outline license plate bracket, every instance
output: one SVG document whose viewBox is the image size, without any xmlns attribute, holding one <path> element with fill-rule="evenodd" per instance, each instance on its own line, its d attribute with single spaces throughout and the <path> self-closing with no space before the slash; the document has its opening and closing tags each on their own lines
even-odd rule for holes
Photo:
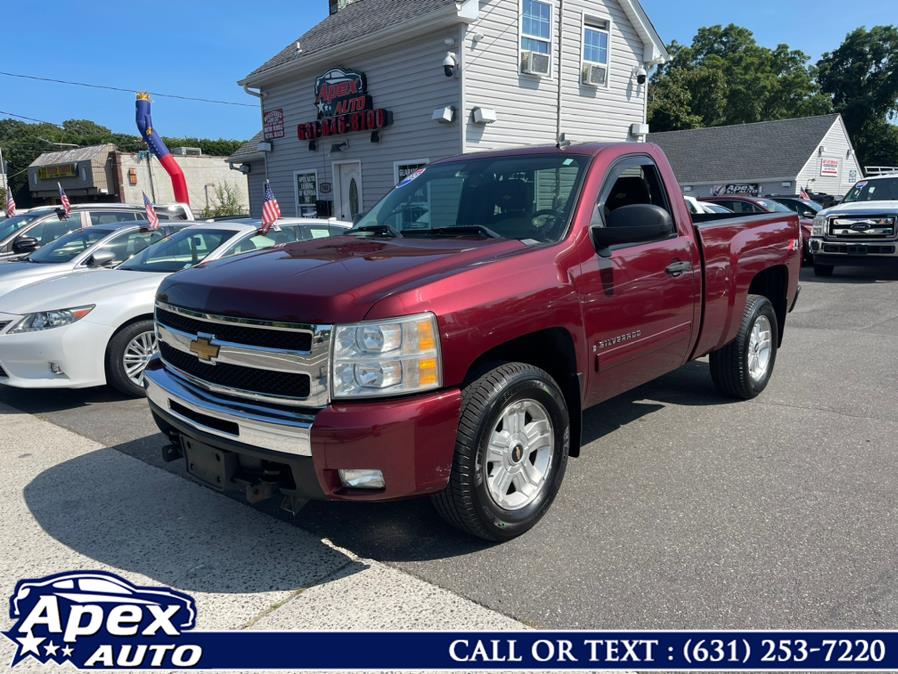
<svg viewBox="0 0 898 674">
<path fill-rule="evenodd" d="M 184 452 L 187 470 L 190 475 L 207 485 L 218 490 L 223 490 L 230 484 L 236 469 L 236 456 L 232 453 L 217 449 L 182 436 L 182 447 Z"/>
</svg>

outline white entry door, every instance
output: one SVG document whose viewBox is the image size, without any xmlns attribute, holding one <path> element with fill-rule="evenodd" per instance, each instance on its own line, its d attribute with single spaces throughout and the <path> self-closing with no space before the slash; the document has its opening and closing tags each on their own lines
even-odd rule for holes
<svg viewBox="0 0 898 674">
<path fill-rule="evenodd" d="M 354 161 L 335 164 L 336 188 L 335 216 L 339 219 L 351 222 L 362 212 L 363 195 L 362 188 L 361 162 Z"/>
</svg>

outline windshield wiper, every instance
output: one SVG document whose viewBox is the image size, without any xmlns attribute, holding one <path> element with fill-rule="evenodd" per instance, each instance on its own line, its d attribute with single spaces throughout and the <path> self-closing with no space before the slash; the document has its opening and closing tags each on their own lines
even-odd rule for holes
<svg viewBox="0 0 898 674">
<path fill-rule="evenodd" d="M 455 235 L 459 236 L 475 234 L 488 238 L 499 239 L 505 238 L 490 228 L 480 225 L 466 225 L 464 226 L 454 226 L 433 228 L 424 230 L 416 230 L 416 234 L 419 231 L 423 234 L 450 235 Z"/>
<path fill-rule="evenodd" d="M 376 224 L 366 225 L 359 227 L 355 227 L 349 230 L 346 234 L 363 233 L 370 233 L 376 236 L 387 236 L 395 238 L 403 238 L 402 232 L 388 224 L 384 223 L 385 224 Z"/>
</svg>

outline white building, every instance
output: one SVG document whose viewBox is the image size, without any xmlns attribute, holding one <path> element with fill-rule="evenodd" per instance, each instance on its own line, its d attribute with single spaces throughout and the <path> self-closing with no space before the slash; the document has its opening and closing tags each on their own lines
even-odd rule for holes
<svg viewBox="0 0 898 674">
<path fill-rule="evenodd" d="M 230 158 L 233 165 L 248 173 L 252 213 L 260 213 L 263 181 L 267 173 L 284 214 L 315 213 L 350 218 L 371 206 L 404 176 L 430 161 L 462 153 L 534 144 L 555 144 L 560 136 L 573 141 L 644 140 L 646 109 L 645 71 L 667 57 L 663 44 L 637 0 L 342 0 L 331 3 L 331 15 L 239 82 L 261 96 L 264 132 Z"/>
<path fill-rule="evenodd" d="M 662 147 L 670 160 L 681 186 L 686 194 L 698 197 L 720 194 L 737 193 L 756 195 L 777 194 L 798 194 L 802 189 L 842 197 L 863 175 L 842 118 L 838 113 L 809 117 L 649 134 L 648 140 Z"/>
</svg>

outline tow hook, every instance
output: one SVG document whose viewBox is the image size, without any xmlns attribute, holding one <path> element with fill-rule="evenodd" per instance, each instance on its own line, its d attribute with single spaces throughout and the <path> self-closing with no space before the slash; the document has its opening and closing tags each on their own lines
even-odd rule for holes
<svg viewBox="0 0 898 674">
<path fill-rule="evenodd" d="M 269 499 L 276 493 L 276 485 L 264 482 L 258 482 L 258 483 L 246 485 L 245 496 L 248 503 L 254 505 Z"/>
<path fill-rule="evenodd" d="M 166 444 L 161 449 L 162 458 L 165 463 L 170 463 L 180 459 L 183 457 L 183 453 L 179 445 L 173 444 Z"/>
</svg>

